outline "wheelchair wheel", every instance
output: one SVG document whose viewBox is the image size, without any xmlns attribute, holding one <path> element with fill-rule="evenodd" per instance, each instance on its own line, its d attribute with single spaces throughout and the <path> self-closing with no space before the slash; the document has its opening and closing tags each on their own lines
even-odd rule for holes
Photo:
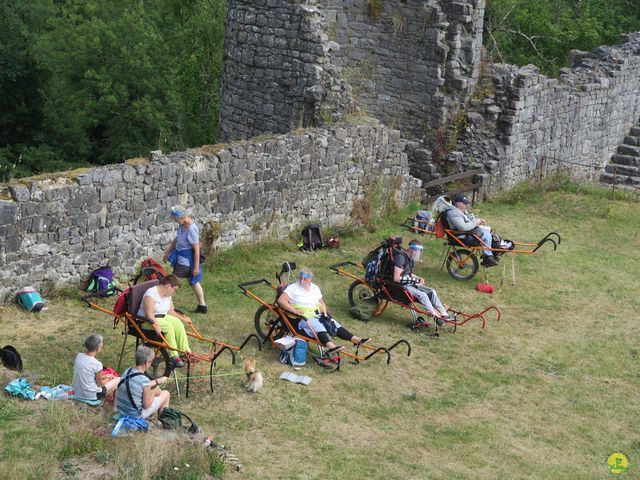
<svg viewBox="0 0 640 480">
<path fill-rule="evenodd" d="M 350 306 L 353 307 L 362 303 L 368 299 L 375 297 L 375 293 L 372 288 L 368 285 L 356 280 L 350 286 L 348 292 L 348 298 Z"/>
<path fill-rule="evenodd" d="M 471 279 L 478 272 L 479 266 L 478 259 L 471 251 L 464 249 L 456 249 L 448 254 L 446 262 L 446 267 L 449 274 L 455 279 L 461 281 L 465 281 Z"/>
<path fill-rule="evenodd" d="M 169 376 L 171 372 L 169 366 L 170 358 L 168 350 L 165 348 L 158 348 L 151 345 L 146 345 L 154 350 L 155 356 L 153 360 L 151 365 L 146 374 L 151 380 L 159 378 L 163 376 Z"/>
<path fill-rule="evenodd" d="M 267 306 L 261 305 L 256 312 L 254 319 L 254 323 L 256 331 L 261 340 L 265 340 L 272 326 L 273 328 L 271 335 L 272 340 L 276 340 L 285 336 L 286 332 L 281 320 L 280 320 L 279 316 L 275 315 Z"/>
</svg>

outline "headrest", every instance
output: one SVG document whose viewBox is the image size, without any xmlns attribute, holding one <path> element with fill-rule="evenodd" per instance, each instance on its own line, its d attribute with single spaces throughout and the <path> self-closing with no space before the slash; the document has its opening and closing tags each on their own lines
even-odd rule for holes
<svg viewBox="0 0 640 480">
<path fill-rule="evenodd" d="M 128 312 L 134 315 L 137 314 L 139 308 L 144 294 L 148 289 L 153 287 L 159 285 L 159 280 L 150 280 L 140 284 L 132 286 L 129 295 Z"/>
</svg>

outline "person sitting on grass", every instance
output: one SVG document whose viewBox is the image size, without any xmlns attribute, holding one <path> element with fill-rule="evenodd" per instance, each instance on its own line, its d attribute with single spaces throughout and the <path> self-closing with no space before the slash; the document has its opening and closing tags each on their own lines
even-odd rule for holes
<svg viewBox="0 0 640 480">
<path fill-rule="evenodd" d="M 332 318 L 327 315 L 327 308 L 319 287 L 312 282 L 313 274 L 308 268 L 300 268 L 298 281 L 287 286 L 278 299 L 279 305 L 287 311 L 302 318 L 299 323 L 298 329 L 304 331 L 309 337 L 314 338 L 314 332 L 321 344 L 328 348 L 328 355 L 334 354 L 345 347 L 334 343 L 331 339 L 329 331 L 334 332 L 336 336 L 357 345 L 369 342 L 371 338 L 362 338 L 352 334 Z"/>
<path fill-rule="evenodd" d="M 151 349 L 142 345 L 137 348 L 135 355 L 136 367 L 129 368 L 124 371 L 116 392 L 116 408 L 119 415 L 145 419 L 156 413 L 160 414 L 164 408 L 168 407 L 170 402 L 170 392 L 156 387 L 165 384 L 169 379 L 165 376 L 151 381 L 145 374 L 152 364 L 155 355 Z"/>
<path fill-rule="evenodd" d="M 193 322 L 189 317 L 181 313 L 176 312 L 173 305 L 172 298 L 180 285 L 180 279 L 171 274 L 161 279 L 159 285 L 148 289 L 144 294 L 140 307 L 137 313 L 138 316 L 146 318 L 158 335 L 163 334 L 170 346 L 182 352 L 190 352 L 188 337 L 185 330 L 185 324 L 189 325 Z M 170 367 L 179 368 L 183 366 L 184 362 L 177 351 L 169 349 L 170 361 Z"/>
<path fill-rule="evenodd" d="M 410 240 L 407 250 L 402 250 L 394 257 L 393 276 L 393 282 L 400 284 L 414 297 L 422 304 L 430 315 L 435 318 L 436 324 L 440 326 L 444 325 L 445 320 L 451 320 L 446 309 L 441 302 L 435 290 L 425 285 L 425 280 L 421 277 L 413 273 L 415 262 L 419 261 L 423 245 L 417 240 Z"/>
<path fill-rule="evenodd" d="M 112 375 L 105 375 L 102 373 L 103 367 L 102 363 L 96 359 L 96 355 L 103 349 L 103 337 L 98 334 L 91 334 L 85 339 L 84 344 L 86 351 L 78 353 L 74 362 L 72 387 L 75 398 L 81 401 L 90 401 L 103 400 L 117 388 L 119 378 Z"/>
</svg>

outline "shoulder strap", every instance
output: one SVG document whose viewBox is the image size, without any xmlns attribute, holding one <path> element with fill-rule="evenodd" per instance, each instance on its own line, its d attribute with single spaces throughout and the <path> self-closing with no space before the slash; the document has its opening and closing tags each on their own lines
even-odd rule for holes
<svg viewBox="0 0 640 480">
<path fill-rule="evenodd" d="M 135 377 L 144 375 L 144 373 L 137 371 L 139 372 L 135 372 L 128 374 L 125 378 L 121 379 L 118 385 L 118 389 L 124 382 L 129 400 L 134 407 L 140 412 L 142 409 L 138 408 L 132 396 L 130 388 L 130 379 Z"/>
</svg>

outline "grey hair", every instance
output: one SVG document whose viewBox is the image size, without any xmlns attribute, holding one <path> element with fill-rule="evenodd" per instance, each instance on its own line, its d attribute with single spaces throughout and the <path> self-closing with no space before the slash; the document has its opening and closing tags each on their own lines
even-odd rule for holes
<svg viewBox="0 0 640 480">
<path fill-rule="evenodd" d="M 84 344 L 85 347 L 88 352 L 96 352 L 100 346 L 103 342 L 103 337 L 98 334 L 91 334 L 85 339 Z"/>
<path fill-rule="evenodd" d="M 135 355 L 136 366 L 144 365 L 148 361 L 153 359 L 155 355 L 153 351 L 149 348 L 143 345 L 142 345 L 137 348 Z"/>
</svg>

